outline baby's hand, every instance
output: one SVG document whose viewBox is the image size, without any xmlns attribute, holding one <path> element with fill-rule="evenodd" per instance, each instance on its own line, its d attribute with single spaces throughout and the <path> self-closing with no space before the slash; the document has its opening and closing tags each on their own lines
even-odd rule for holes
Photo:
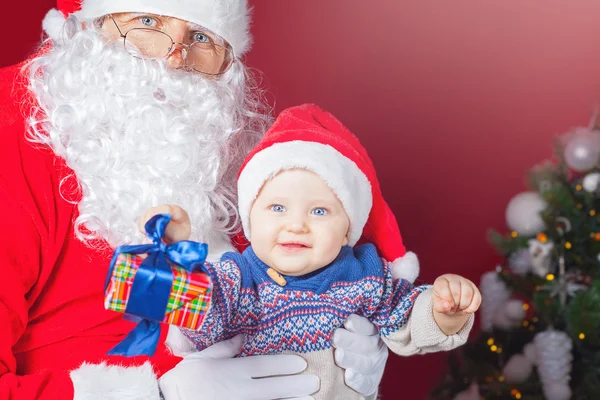
<svg viewBox="0 0 600 400">
<path fill-rule="evenodd" d="M 457 333 L 464 326 L 469 314 L 476 312 L 481 303 L 481 295 L 477 287 L 469 280 L 460 276 L 452 274 L 445 274 L 436 279 L 433 286 L 433 313 L 434 319 L 440 329 L 447 335 L 451 335 Z"/>
<path fill-rule="evenodd" d="M 479 308 L 481 301 L 481 295 L 477 287 L 469 280 L 458 275 L 450 274 L 444 274 L 436 279 L 433 286 L 434 293 L 433 296 L 433 308 L 435 312 L 441 313 L 450 316 L 461 316 L 473 313 Z"/>
<path fill-rule="evenodd" d="M 153 207 L 146 211 L 143 216 L 138 219 L 138 227 L 141 232 L 145 234 L 145 223 L 157 214 L 170 214 L 172 218 L 166 229 L 164 237 L 164 241 L 168 244 L 183 240 L 188 240 L 191 235 L 191 222 L 188 214 L 182 207 L 175 205 L 158 205 L 160 206 Z"/>
</svg>

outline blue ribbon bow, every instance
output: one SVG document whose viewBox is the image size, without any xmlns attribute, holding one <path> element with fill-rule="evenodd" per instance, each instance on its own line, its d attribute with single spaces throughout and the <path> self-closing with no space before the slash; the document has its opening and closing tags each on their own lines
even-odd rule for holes
<svg viewBox="0 0 600 400">
<path fill-rule="evenodd" d="M 112 259 L 105 286 L 105 292 L 112 275 L 118 255 L 122 253 L 135 254 L 148 254 L 137 270 L 125 312 L 126 318 L 138 323 L 136 327 L 118 344 L 107 353 L 113 355 L 133 356 L 144 354 L 151 356 L 155 353 L 160 337 L 160 322 L 164 319 L 173 281 L 173 274 L 169 262 L 178 265 L 189 273 L 201 268 L 207 256 L 208 246 L 203 243 L 188 241 L 182 241 L 167 245 L 162 241 L 167 226 L 171 219 L 171 214 L 160 214 L 153 217 L 146 223 L 145 228 L 147 234 L 152 240 L 154 244 L 127 246 L 121 246 L 116 249 Z"/>
</svg>

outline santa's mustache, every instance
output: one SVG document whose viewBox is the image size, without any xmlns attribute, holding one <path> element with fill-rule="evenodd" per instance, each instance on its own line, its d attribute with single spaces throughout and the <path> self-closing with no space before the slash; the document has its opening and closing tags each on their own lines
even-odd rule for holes
<svg viewBox="0 0 600 400">
<path fill-rule="evenodd" d="M 31 140 L 51 147 L 57 155 L 63 158 L 76 175 L 81 191 L 76 229 L 79 238 L 89 243 L 104 238 L 112 246 L 142 241 L 144 237 L 137 229 L 135 221 L 146 209 L 159 204 L 170 203 L 184 206 L 194 222 L 194 239 L 210 242 L 228 234 L 236 225 L 232 168 L 263 131 L 267 120 L 263 115 L 262 124 L 255 124 L 261 131 L 247 132 L 249 117 L 261 119 L 256 110 L 262 109 L 256 98 L 247 95 L 242 67 L 234 65 L 221 79 L 206 79 L 202 75 L 180 71 L 169 71 L 164 61 L 139 59 L 128 54 L 120 43 L 108 43 L 99 31 L 88 29 L 70 33 L 69 39 L 55 45 L 49 52 L 32 60 L 28 67 L 30 92 L 34 97 L 38 106 L 29 118 Z"/>
</svg>

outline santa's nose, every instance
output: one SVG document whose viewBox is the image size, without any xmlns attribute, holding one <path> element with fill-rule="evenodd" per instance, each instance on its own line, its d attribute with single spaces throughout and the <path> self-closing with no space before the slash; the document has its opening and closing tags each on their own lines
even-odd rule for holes
<svg viewBox="0 0 600 400">
<path fill-rule="evenodd" d="M 167 57 L 167 65 L 169 69 L 174 70 L 183 68 L 185 65 L 185 59 L 187 54 L 187 50 L 183 47 L 175 45 L 174 49 L 171 52 Z"/>
</svg>

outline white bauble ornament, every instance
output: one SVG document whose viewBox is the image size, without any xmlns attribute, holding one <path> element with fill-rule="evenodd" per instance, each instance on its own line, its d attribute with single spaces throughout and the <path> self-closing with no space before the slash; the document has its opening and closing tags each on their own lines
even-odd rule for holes
<svg viewBox="0 0 600 400">
<path fill-rule="evenodd" d="M 532 261 L 531 256 L 528 249 L 519 249 L 519 250 L 510 255 L 508 262 L 510 267 L 511 271 L 517 275 L 523 276 L 527 274 L 531 270 L 532 266 Z"/>
<path fill-rule="evenodd" d="M 507 383 L 521 383 L 526 381 L 530 376 L 533 370 L 533 365 L 529 359 L 525 355 L 521 354 L 514 354 L 508 361 L 505 365 L 503 369 L 503 375 Z"/>
<path fill-rule="evenodd" d="M 544 277 L 550 272 L 552 264 L 552 251 L 554 247 L 553 243 L 549 241 L 545 243 L 543 243 L 536 239 L 528 239 L 528 249 L 531 257 L 532 265 L 532 272 L 540 277 Z"/>
<path fill-rule="evenodd" d="M 537 364 L 537 359 L 535 350 L 535 346 L 533 342 L 531 342 L 524 346 L 523 353 L 532 364 L 535 365 Z"/>
<path fill-rule="evenodd" d="M 597 142 L 591 135 L 585 134 L 580 135 L 576 135 L 569 140 L 564 150 L 564 156 L 566 164 L 572 169 L 576 171 L 582 172 L 590 170 L 595 167 L 598 161 L 600 153 Z"/>
<path fill-rule="evenodd" d="M 482 295 L 481 312 L 481 330 L 488 331 L 492 329 L 494 325 L 494 317 L 502 310 L 507 300 L 510 298 L 511 292 L 500 278 L 496 272 L 488 272 L 482 275 L 480 283 L 480 290 Z"/>
<path fill-rule="evenodd" d="M 519 324 L 522 322 L 526 315 L 526 310 L 522 307 L 524 306 L 524 302 L 520 300 L 516 299 L 511 299 L 505 304 L 504 311 L 505 315 L 510 319 L 517 322 Z"/>
<path fill-rule="evenodd" d="M 504 330 L 508 331 L 513 329 L 520 324 L 511 319 L 505 314 L 504 310 L 500 309 L 496 313 L 493 317 L 492 323 L 494 327 Z"/>
<path fill-rule="evenodd" d="M 520 326 L 527 312 L 523 308 L 524 303 L 520 300 L 512 299 L 505 302 L 496 312 L 493 319 L 493 325 L 498 328 L 506 330 L 510 330 L 519 326 Z"/>
<path fill-rule="evenodd" d="M 583 189 L 588 192 L 592 193 L 596 191 L 599 187 L 600 183 L 600 173 L 598 172 L 588 173 L 583 179 L 582 184 Z"/>
<path fill-rule="evenodd" d="M 480 394 L 478 384 L 474 381 L 469 387 L 469 388 L 464 391 L 457 394 L 453 399 L 454 400 L 480 400 Z"/>
<path fill-rule="evenodd" d="M 506 222 L 509 229 L 516 232 L 521 235 L 528 236 L 532 236 L 540 232 L 544 229 L 544 223 L 539 213 L 544 210 L 547 205 L 540 195 L 536 192 L 529 191 L 518 194 L 511 199 L 508 204 L 506 210 Z"/>
</svg>

